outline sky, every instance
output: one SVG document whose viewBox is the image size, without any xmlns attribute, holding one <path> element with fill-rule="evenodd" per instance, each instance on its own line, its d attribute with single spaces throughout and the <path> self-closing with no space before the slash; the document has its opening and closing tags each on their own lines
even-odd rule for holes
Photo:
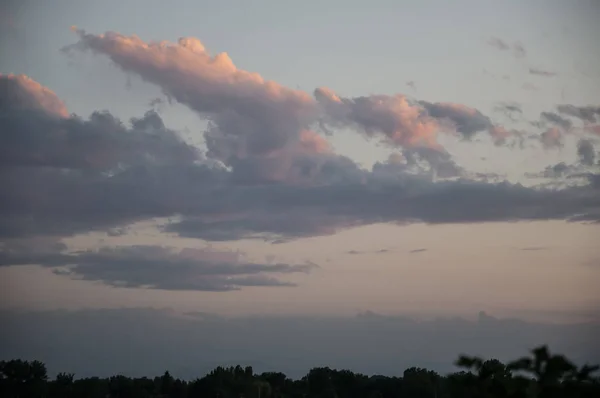
<svg viewBox="0 0 600 398">
<path fill-rule="evenodd" d="M 204 327 L 186 314 L 213 314 L 221 331 L 255 316 L 269 321 L 307 319 L 314 331 L 325 318 L 333 330 L 352 329 L 361 315 L 373 314 L 384 319 L 422 319 L 426 328 L 452 334 L 452 325 L 434 323 L 435 317 L 462 317 L 474 334 L 481 326 L 481 310 L 499 319 L 517 318 L 546 337 L 561 323 L 566 348 L 598 322 L 600 267 L 600 56 L 597 45 L 600 4 L 595 1 L 422 1 L 402 1 L 252 2 L 31 0 L 2 2 L 0 6 L 0 268 L 0 317 L 13 323 L 10 355 L 29 352 L 22 331 L 42 322 L 59 325 L 66 309 L 72 334 L 81 332 L 86 319 L 100 319 L 113 311 L 115 325 L 143 317 L 167 318 L 189 331 Z M 44 350 L 58 336 L 53 333 L 37 351 L 47 359 L 71 368 L 79 366 Z M 424 349 L 413 356 L 428 363 L 450 363 L 443 348 L 433 360 Z M 240 357 L 244 341 L 234 341 L 238 360 L 258 360 L 254 351 Z M 366 350 L 348 363 L 375 363 Z M 285 367 L 289 353 L 263 363 Z M 494 352 L 484 333 L 478 349 Z M 357 344 L 363 337 L 358 333 L 346 344 Z M 512 349 L 526 344 L 515 336 Z M 398 365 L 392 361 L 379 370 L 384 371 Z"/>
</svg>

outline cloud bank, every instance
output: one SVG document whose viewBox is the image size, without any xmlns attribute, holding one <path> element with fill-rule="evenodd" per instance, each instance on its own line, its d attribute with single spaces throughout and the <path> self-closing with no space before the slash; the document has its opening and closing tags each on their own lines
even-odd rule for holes
<svg viewBox="0 0 600 398">
<path fill-rule="evenodd" d="M 598 323 L 560 324 L 530 323 L 518 320 L 500 319 L 481 313 L 475 322 L 457 318 L 424 321 L 404 317 L 384 316 L 369 312 L 353 317 L 253 317 L 228 319 L 205 313 L 178 314 L 173 311 L 145 309 L 108 309 L 100 310 L 25 312 L 0 311 L 0 359 L 21 358 L 42 360 L 52 369 L 76 372 L 78 377 L 111 375 L 117 373 L 134 376 L 160 375 L 167 369 L 177 377 L 192 379 L 220 365 L 252 365 L 257 372 L 276 370 L 293 377 L 303 376 L 312 367 L 329 366 L 371 374 L 397 375 L 410 366 L 421 366 L 443 373 L 455 370 L 453 363 L 461 353 L 497 358 L 503 361 L 512 360 L 530 348 L 544 343 L 579 363 L 597 363 L 600 358 L 600 347 L 597 340 L 599 329 Z"/>
<path fill-rule="evenodd" d="M 288 88 L 236 67 L 225 52 L 212 56 L 198 39 L 182 38 L 176 43 L 147 43 L 137 37 L 111 33 L 96 35 L 75 29 L 79 41 L 63 50 L 70 52 L 88 51 L 111 59 L 116 66 L 160 88 L 172 100 L 185 105 L 209 122 L 204 135 L 206 152 L 184 141 L 178 133 L 166 127 L 158 113 L 150 111 L 125 123 L 106 111 L 96 111 L 86 118 L 71 114 L 51 90 L 24 76 L 0 75 L 0 112 L 0 238 L 12 242 L 40 237 L 60 238 L 95 231 L 116 233 L 134 222 L 162 217 L 171 219 L 162 231 L 180 236 L 215 241 L 258 239 L 280 242 L 290 239 L 332 234 L 342 229 L 377 223 L 466 223 L 541 220 L 600 221 L 600 183 L 593 143 L 583 137 L 577 151 L 586 173 L 580 173 L 584 183 L 559 189 L 491 181 L 473 175 L 456 163 L 437 138 L 444 134 L 459 136 L 466 144 L 483 134 L 499 146 L 519 136 L 470 106 L 413 99 L 401 94 L 344 97 L 322 86 L 311 94 Z M 166 248 L 141 247 L 76 254 L 59 251 L 35 258 L 35 264 L 70 267 L 71 275 L 118 284 L 173 289 L 181 288 L 227 290 L 242 286 L 284 284 L 265 275 L 274 272 L 307 271 L 301 267 L 279 268 L 263 263 L 260 277 L 249 271 L 261 264 L 223 263 L 223 270 L 235 269 L 234 275 L 209 276 L 203 257 L 193 264 L 179 252 Z M 562 105 L 540 116 L 548 129 L 534 137 L 546 148 L 561 147 L 565 132 L 578 122 L 590 127 L 598 123 L 599 108 Z M 367 170 L 349 158 L 335 153 L 327 138 L 329 134 L 358 134 L 379 140 L 397 152 Z M 149 261 L 149 252 L 178 270 L 176 281 L 163 278 L 167 271 Z M 4 264 L 25 263 L 6 244 L 0 248 Z M 202 280 L 191 281 L 191 268 Z M 141 269 L 150 270 L 144 278 Z"/>
</svg>

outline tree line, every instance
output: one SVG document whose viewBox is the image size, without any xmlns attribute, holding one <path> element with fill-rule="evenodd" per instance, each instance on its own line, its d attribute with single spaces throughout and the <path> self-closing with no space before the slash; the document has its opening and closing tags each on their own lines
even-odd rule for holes
<svg viewBox="0 0 600 398">
<path fill-rule="evenodd" d="M 302 379 L 294 380 L 279 372 L 268 372 L 256 374 L 251 367 L 218 367 L 203 377 L 190 381 L 175 378 L 167 371 L 162 376 L 151 378 L 134 378 L 118 375 L 107 378 L 94 377 L 75 379 L 74 374 L 60 373 L 50 381 L 45 364 L 39 361 L 10 360 L 0 362 L 0 397 L 11 398 L 241 398 L 459 398 L 600 398 L 600 378 L 597 374 L 599 367 L 586 365 L 578 367 L 564 356 L 551 354 L 545 345 L 532 350 L 528 356 L 506 363 L 493 359 L 486 360 L 476 357 L 460 356 L 455 364 L 462 370 L 444 376 L 428 369 L 413 367 L 405 370 L 401 376 L 394 377 L 365 375 L 346 370 L 337 370 L 326 367 L 312 368 Z"/>
</svg>

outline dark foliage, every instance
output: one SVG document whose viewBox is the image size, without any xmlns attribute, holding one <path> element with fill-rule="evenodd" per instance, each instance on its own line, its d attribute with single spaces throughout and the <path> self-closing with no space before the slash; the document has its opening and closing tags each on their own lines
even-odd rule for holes
<svg viewBox="0 0 600 398">
<path fill-rule="evenodd" d="M 156 397 L 183 398 L 187 397 L 252 398 L 293 398 L 297 397 L 332 398 L 478 398 L 596 398 L 600 397 L 600 378 L 594 375 L 598 367 L 584 366 L 579 368 L 562 355 L 551 355 L 546 346 L 532 350 L 531 355 L 506 364 L 494 359 L 486 360 L 475 357 L 461 356 L 456 363 L 463 371 L 442 376 L 430 370 L 412 367 L 404 371 L 401 377 L 369 376 L 345 370 L 335 370 L 328 368 L 313 368 L 300 380 L 288 379 L 284 373 L 270 372 L 255 374 L 251 367 L 219 367 L 200 379 L 185 381 L 175 378 L 166 371 L 162 376 L 153 378 L 131 378 L 120 375 L 104 378 L 75 379 L 73 374 L 59 373 L 54 380 L 48 380 L 46 366 L 38 361 L 13 360 L 0 362 L 0 396 L 6 398 L 145 398 Z"/>
</svg>

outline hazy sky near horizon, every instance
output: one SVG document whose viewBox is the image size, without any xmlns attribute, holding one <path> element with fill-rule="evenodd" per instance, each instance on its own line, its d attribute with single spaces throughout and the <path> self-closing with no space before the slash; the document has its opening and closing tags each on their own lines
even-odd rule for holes
<svg viewBox="0 0 600 398">
<path fill-rule="evenodd" d="M 366 311 L 387 314 L 439 315 L 474 314 L 481 310 L 496 314 L 557 321 L 596 318 L 600 300 L 600 96 L 599 1 L 396 1 L 256 2 L 140 1 L 56 1 L 9 1 L 0 6 L 0 241 L 0 307 L 27 309 L 150 307 L 233 315 L 351 315 Z"/>
</svg>

